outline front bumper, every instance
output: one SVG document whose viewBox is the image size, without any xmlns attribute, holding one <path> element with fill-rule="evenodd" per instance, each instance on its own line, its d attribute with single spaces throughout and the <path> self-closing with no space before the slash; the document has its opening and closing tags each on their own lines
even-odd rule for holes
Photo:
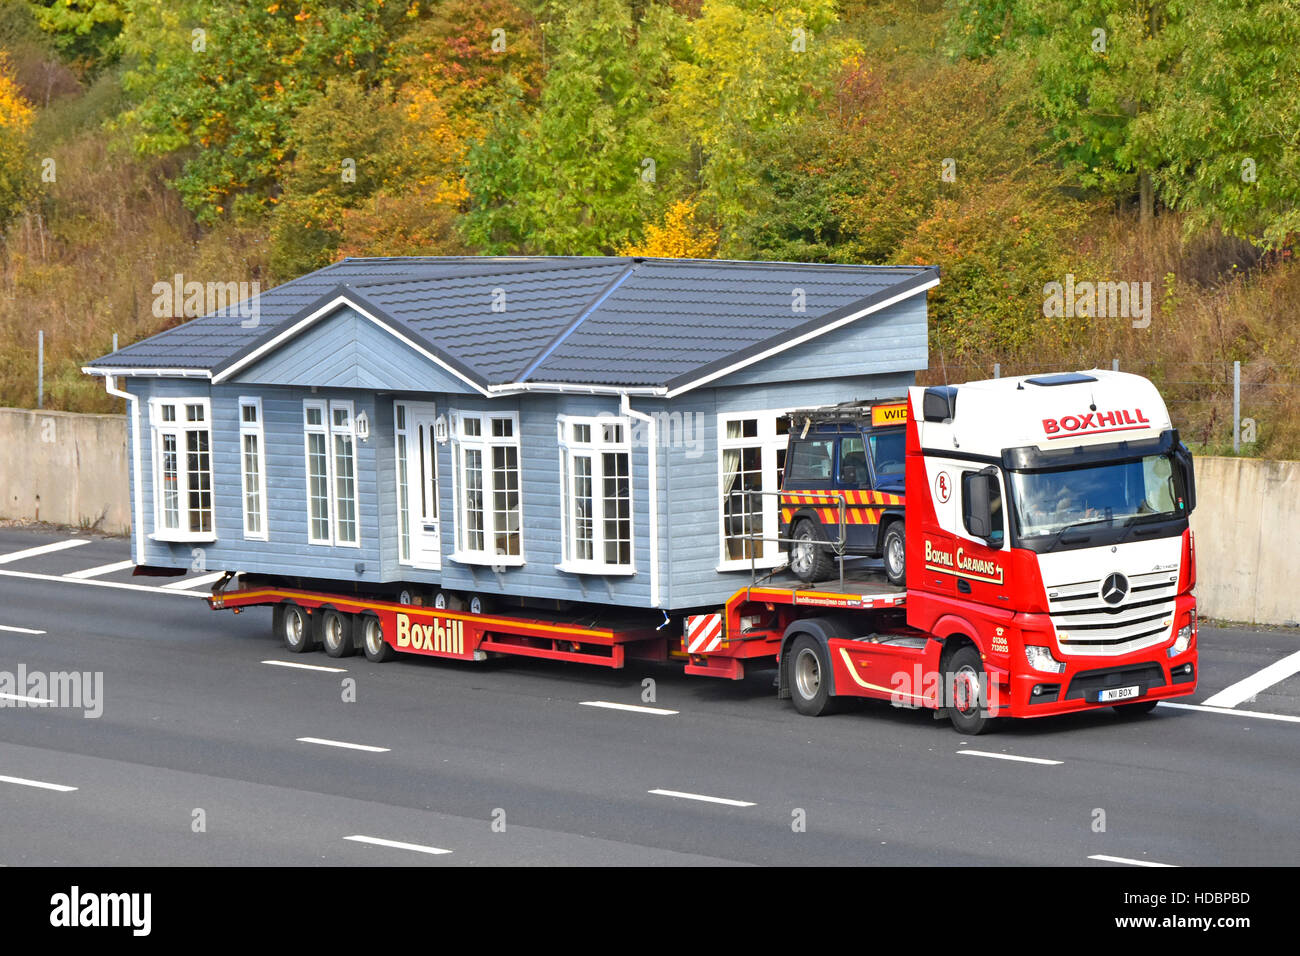
<svg viewBox="0 0 1300 956">
<path fill-rule="evenodd" d="M 1010 680 L 1010 706 L 1001 713 L 1016 717 L 1032 717 L 1075 712 L 1143 701 L 1170 699 L 1189 695 L 1195 691 L 1199 677 L 1199 660 L 1194 643 L 1188 650 L 1174 658 L 1167 658 L 1165 645 L 1134 654 L 1102 661 L 1091 659 L 1081 663 L 1077 658 L 1067 662 L 1065 673 L 1051 674 L 1029 671 L 1013 675 Z M 1139 694 L 1120 701 L 1104 701 L 1099 698 L 1103 691 L 1136 686 Z"/>
</svg>

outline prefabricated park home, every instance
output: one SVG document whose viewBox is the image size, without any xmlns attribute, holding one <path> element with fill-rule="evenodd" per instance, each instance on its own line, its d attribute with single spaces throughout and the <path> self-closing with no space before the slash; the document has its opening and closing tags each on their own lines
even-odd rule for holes
<svg viewBox="0 0 1300 956">
<path fill-rule="evenodd" d="M 901 397 L 927 361 L 926 291 L 939 282 L 936 268 L 582 257 L 466 258 L 347 259 L 262 293 L 240 307 L 205 315 L 100 358 L 85 369 L 128 400 L 134 552 L 139 566 L 235 571 L 327 582 L 333 587 L 392 594 L 400 588 L 679 610 L 719 603 L 749 580 L 751 556 L 761 568 L 781 561 L 777 544 L 753 538 L 777 533 L 777 496 L 737 495 L 739 491 L 776 492 L 786 441 L 780 414 L 797 407 Z"/>
</svg>

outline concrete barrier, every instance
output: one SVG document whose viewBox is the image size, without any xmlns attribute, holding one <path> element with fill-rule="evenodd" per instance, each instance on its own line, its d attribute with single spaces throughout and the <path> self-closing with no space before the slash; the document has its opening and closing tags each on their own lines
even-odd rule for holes
<svg viewBox="0 0 1300 956">
<path fill-rule="evenodd" d="M 1198 502 L 1191 522 L 1195 538 L 1198 574 L 1197 594 L 1199 615 L 1217 619 L 1265 624 L 1294 624 L 1300 621 L 1300 575 L 1293 552 L 1300 537 L 1300 462 L 1222 457 L 1198 457 L 1195 461 Z"/>
<path fill-rule="evenodd" d="M 0 518 L 43 521 L 117 534 L 128 534 L 131 522 L 128 485 L 129 456 L 127 449 L 125 416 L 84 414 L 2 408 L 0 412 Z"/>
</svg>

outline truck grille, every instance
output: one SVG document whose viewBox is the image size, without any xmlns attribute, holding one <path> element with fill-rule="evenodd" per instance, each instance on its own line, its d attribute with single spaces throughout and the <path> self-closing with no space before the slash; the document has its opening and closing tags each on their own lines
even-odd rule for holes
<svg viewBox="0 0 1300 956">
<path fill-rule="evenodd" d="M 1162 571 L 1128 577 L 1129 591 L 1119 603 L 1113 606 L 1102 600 L 1100 595 L 1103 579 L 1047 588 L 1049 613 L 1063 653 L 1101 656 L 1126 654 L 1162 643 L 1169 638 L 1173 622 L 1178 572 Z"/>
</svg>

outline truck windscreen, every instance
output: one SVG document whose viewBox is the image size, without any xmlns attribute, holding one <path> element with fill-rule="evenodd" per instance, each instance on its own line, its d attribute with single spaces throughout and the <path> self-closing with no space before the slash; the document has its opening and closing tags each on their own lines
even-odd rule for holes
<svg viewBox="0 0 1300 956">
<path fill-rule="evenodd" d="M 1021 537 L 1050 535 L 1081 525 L 1120 527 L 1141 522 L 1181 516 L 1178 488 L 1175 483 L 1173 462 L 1168 455 L 1153 455 L 1134 460 L 1047 471 L 1012 471 L 1008 475 Z"/>
</svg>

